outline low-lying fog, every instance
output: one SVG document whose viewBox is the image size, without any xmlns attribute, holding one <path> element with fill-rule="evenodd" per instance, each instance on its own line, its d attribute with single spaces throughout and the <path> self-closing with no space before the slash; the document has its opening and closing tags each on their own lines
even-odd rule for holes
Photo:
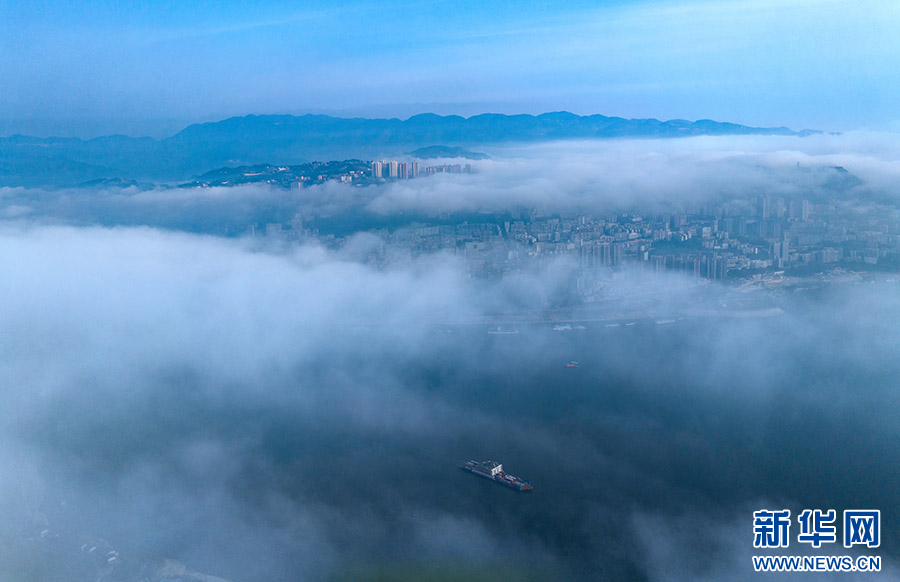
<svg viewBox="0 0 900 582">
<path fill-rule="evenodd" d="M 894 278 L 787 295 L 764 317 L 694 317 L 660 325 L 652 318 L 612 328 L 595 321 L 561 332 L 549 324 L 518 324 L 518 334 L 488 334 L 486 322 L 496 313 L 539 311 L 560 283 L 542 270 L 500 282 L 471 279 L 455 257 L 421 256 L 407 265 L 375 269 L 346 249 L 261 244 L 258 239 L 215 236 L 221 225 L 253 221 L 254 213 L 339 213 L 360 203 L 371 216 L 541 207 L 564 211 L 670 205 L 776 190 L 785 196 L 832 189 L 831 175 L 803 169 L 842 166 L 861 181 L 846 185 L 855 200 L 892 200 L 900 150 L 890 136 L 817 136 L 552 145 L 497 151 L 470 176 L 441 176 L 359 191 L 330 185 L 296 193 L 255 188 L 149 192 L 0 191 L 0 371 L 0 578 L 14 580 L 150 580 L 149 562 L 170 558 L 204 574 L 235 580 L 341 580 L 442 568 L 474 580 L 496 571 L 511 579 L 752 580 L 752 512 L 764 508 L 881 509 L 882 530 L 883 571 L 868 580 L 897 578 L 900 483 L 894 466 L 900 437 L 900 289 Z M 706 301 L 713 313 L 730 293 L 725 286 L 663 273 L 635 280 L 610 278 L 606 291 L 613 296 L 651 285 L 667 310 Z M 467 459 L 495 459 L 536 487 L 529 495 L 494 486 L 456 469 Z M 856 554 L 836 544 L 818 553 Z M 814 552 L 793 542 L 789 554 Z"/>
</svg>

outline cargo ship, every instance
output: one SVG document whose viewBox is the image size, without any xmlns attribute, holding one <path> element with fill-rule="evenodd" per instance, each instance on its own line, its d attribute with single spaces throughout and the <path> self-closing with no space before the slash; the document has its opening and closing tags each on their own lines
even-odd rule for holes
<svg viewBox="0 0 900 582">
<path fill-rule="evenodd" d="M 519 491 L 531 491 L 533 488 L 530 482 L 504 472 L 501 464 L 494 461 L 487 461 L 479 462 L 471 460 L 460 466 L 464 470 L 503 485 Z"/>
</svg>

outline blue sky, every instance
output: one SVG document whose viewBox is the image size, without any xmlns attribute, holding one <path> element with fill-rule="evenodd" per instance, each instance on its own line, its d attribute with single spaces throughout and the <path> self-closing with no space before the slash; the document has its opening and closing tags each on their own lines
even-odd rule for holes
<svg viewBox="0 0 900 582">
<path fill-rule="evenodd" d="M 546 2 L 412 2 L 389 4 L 363 1 L 294 3 L 271 1 L 246 5 L 205 2 L 0 2 L 0 136 L 15 133 L 89 136 L 110 133 L 164 136 L 190 123 L 252 113 L 306 113 L 404 117 L 424 111 L 470 115 L 482 112 L 531 113 L 556 110 L 636 117 L 715 119 L 755 125 L 842 130 L 858 128 L 898 128 L 900 91 L 900 3 L 889 0 L 737 0 Z"/>
</svg>

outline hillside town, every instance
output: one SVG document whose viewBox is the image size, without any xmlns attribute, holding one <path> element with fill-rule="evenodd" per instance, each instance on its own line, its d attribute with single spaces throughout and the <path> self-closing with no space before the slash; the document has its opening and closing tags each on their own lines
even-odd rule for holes
<svg viewBox="0 0 900 582">
<path fill-rule="evenodd" d="M 897 272 L 900 268 L 900 209 L 892 205 L 872 205 L 866 210 L 850 206 L 836 197 L 789 197 L 768 194 L 709 205 L 690 205 L 676 212 L 622 212 L 594 215 L 574 212 L 548 213 L 535 210 L 494 215 L 430 217 L 400 227 L 368 229 L 381 242 L 373 247 L 364 260 L 378 266 L 402 264 L 427 253 L 448 253 L 464 259 L 471 277 L 496 278 L 561 259 L 579 273 L 579 289 L 587 289 L 591 274 L 598 270 L 626 271 L 632 269 L 682 272 L 694 278 L 740 282 L 819 273 L 833 270 Z M 314 240 L 328 247 L 341 248 L 353 235 L 331 233 L 299 214 L 288 224 L 251 225 L 249 233 L 298 242 Z"/>
</svg>

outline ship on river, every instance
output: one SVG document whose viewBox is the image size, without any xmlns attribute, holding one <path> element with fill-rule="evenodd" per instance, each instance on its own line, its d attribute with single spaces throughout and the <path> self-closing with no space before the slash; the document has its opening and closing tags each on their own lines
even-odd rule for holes
<svg viewBox="0 0 900 582">
<path fill-rule="evenodd" d="M 533 488 L 530 482 L 504 472 L 501 464 L 494 461 L 485 461 L 479 462 L 471 460 L 459 466 L 464 470 L 503 485 L 519 491 L 531 491 Z"/>
</svg>

